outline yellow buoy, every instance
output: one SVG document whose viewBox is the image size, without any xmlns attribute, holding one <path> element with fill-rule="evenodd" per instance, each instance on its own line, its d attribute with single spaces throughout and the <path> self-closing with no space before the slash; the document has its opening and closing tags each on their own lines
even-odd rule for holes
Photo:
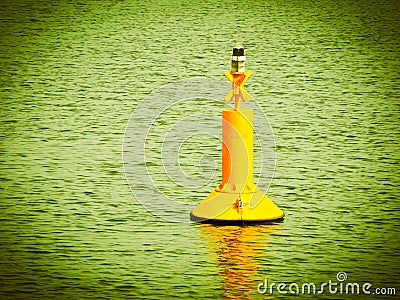
<svg viewBox="0 0 400 300">
<path fill-rule="evenodd" d="M 233 51 L 231 72 L 226 72 L 225 74 L 232 84 L 232 89 L 225 98 L 226 101 L 235 100 L 235 109 L 223 109 L 222 114 L 222 183 L 204 199 L 191 213 L 191 220 L 199 222 L 264 222 L 282 219 L 284 214 L 253 182 L 253 109 L 240 108 L 240 102 L 244 102 L 250 100 L 250 95 L 244 90 L 244 83 L 251 74 L 250 71 L 245 72 L 245 63 L 244 48 L 238 43 Z"/>
</svg>

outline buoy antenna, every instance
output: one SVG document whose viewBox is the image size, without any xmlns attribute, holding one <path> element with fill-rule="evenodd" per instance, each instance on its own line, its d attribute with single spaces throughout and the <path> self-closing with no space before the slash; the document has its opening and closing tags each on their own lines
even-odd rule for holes
<svg viewBox="0 0 400 300">
<path fill-rule="evenodd" d="M 240 103 L 242 102 L 249 101 L 251 98 L 250 94 L 244 89 L 244 84 L 249 77 L 253 73 L 250 71 L 246 71 L 245 62 L 246 64 L 246 57 L 244 54 L 244 49 L 239 40 L 233 49 L 232 53 L 231 62 L 231 72 L 225 72 L 225 75 L 232 84 L 232 88 L 230 92 L 225 96 L 225 101 L 235 100 L 235 109 L 240 109 Z"/>
</svg>

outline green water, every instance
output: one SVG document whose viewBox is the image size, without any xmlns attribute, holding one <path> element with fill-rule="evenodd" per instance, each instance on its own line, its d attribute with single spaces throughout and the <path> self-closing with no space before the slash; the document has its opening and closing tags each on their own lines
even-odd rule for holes
<svg viewBox="0 0 400 300">
<path fill-rule="evenodd" d="M 0 54 L 1 135 L 0 296 L 5 299 L 57 298 L 156 299 L 226 299 L 270 298 L 257 293 L 257 285 L 266 278 L 272 282 L 335 282 L 338 271 L 347 272 L 348 282 L 371 282 L 374 287 L 395 287 L 399 294 L 399 171 L 399 34 L 400 6 L 397 1 L 203 1 L 199 3 L 186 1 L 6 1 L 0 4 L 1 33 Z M 217 227 L 167 221 L 145 210 L 131 192 L 125 177 L 122 156 L 122 144 L 126 127 L 135 108 L 154 91 L 168 83 L 198 77 L 224 80 L 223 73 L 230 68 L 230 52 L 237 39 L 243 42 L 252 76 L 247 83 L 247 89 L 261 107 L 273 129 L 276 148 L 276 166 L 268 194 L 287 215 L 283 223 L 250 227 Z M 178 173 L 165 176 L 157 163 L 162 142 L 149 138 L 147 150 L 153 164 L 149 168 L 160 192 L 195 206 L 218 184 L 220 146 L 217 138 L 199 136 L 182 145 L 181 168 L 189 178 L 190 187 L 174 184 Z M 160 117 L 161 128 L 192 115 L 208 111 L 217 115 L 226 104 L 219 102 L 209 104 L 191 102 Z M 197 186 L 190 178 L 199 178 L 197 160 L 205 155 L 212 159 L 205 170 L 212 178 Z M 357 298 L 357 295 L 332 295 L 325 293 L 318 298 Z M 262 122 L 256 118 L 256 131 L 267 131 Z M 371 299 L 393 299 L 397 297 L 370 295 Z M 212 133 L 220 131 L 210 121 Z"/>
</svg>

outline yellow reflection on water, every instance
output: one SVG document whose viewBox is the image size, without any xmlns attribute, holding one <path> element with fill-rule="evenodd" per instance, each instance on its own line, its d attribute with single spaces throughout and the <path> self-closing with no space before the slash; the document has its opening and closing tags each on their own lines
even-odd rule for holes
<svg viewBox="0 0 400 300">
<path fill-rule="evenodd" d="M 202 236 L 207 240 L 211 250 L 215 252 L 217 261 L 220 268 L 219 274 L 223 279 L 223 284 L 224 296 L 230 299 L 253 299 L 253 295 L 257 295 L 257 287 L 258 283 L 268 276 L 258 274 L 264 264 L 268 262 L 267 248 L 268 240 L 270 234 L 279 230 L 281 224 L 277 224 L 252 226 L 217 226 L 206 224 L 201 225 Z"/>
</svg>

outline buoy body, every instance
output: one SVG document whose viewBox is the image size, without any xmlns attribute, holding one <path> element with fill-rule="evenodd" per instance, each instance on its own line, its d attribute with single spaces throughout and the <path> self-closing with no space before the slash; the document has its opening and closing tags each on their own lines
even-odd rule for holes
<svg viewBox="0 0 400 300">
<path fill-rule="evenodd" d="M 244 90 L 244 83 L 251 74 L 251 71 L 245 71 L 245 62 L 244 49 L 239 43 L 233 50 L 231 73 L 226 71 L 225 75 L 232 84 L 232 89 L 225 98 L 226 101 L 235 100 L 235 109 L 223 109 L 222 114 L 222 183 L 204 199 L 191 213 L 191 220 L 199 222 L 262 222 L 278 220 L 284 218 L 284 213 L 253 183 L 253 109 L 240 108 L 240 102 L 249 101 L 251 96 Z"/>
<path fill-rule="evenodd" d="M 252 189 L 253 181 L 253 110 L 249 109 L 242 109 L 238 110 L 234 109 L 223 109 L 222 114 L 222 181 L 218 189 L 225 192 L 237 192 L 242 193 L 247 192 Z"/>
<path fill-rule="evenodd" d="M 283 219 L 284 213 L 253 183 L 253 110 L 241 108 L 240 110 L 232 109 L 223 109 L 222 114 L 222 183 L 204 199 L 191 213 L 191 220 L 199 222 L 212 222 L 216 221 L 225 222 L 262 222 Z"/>
</svg>

